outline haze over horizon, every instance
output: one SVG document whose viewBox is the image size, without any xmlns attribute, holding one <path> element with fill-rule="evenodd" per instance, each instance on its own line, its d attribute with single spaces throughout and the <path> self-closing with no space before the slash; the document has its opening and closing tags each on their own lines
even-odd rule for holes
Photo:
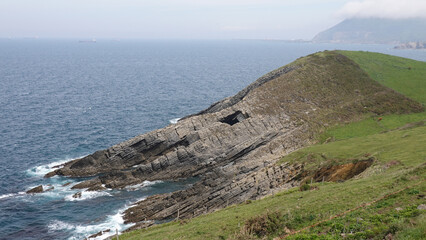
<svg viewBox="0 0 426 240">
<path fill-rule="evenodd" d="M 369 18 L 373 17 L 398 19 L 403 18 L 426 18 L 426 1 L 418 0 L 356 0 L 301 0 L 296 2 L 288 0 L 168 0 L 151 1 L 147 0 L 43 0 L 39 1 L 23 0 L 2 0 L 0 4 L 0 38 L 18 38 L 29 37 L 52 38 L 114 38 L 125 39 L 129 38 L 148 39 L 233 39 L 237 38 L 252 39 L 311 39 L 319 32 L 331 27 L 347 18 Z"/>
</svg>

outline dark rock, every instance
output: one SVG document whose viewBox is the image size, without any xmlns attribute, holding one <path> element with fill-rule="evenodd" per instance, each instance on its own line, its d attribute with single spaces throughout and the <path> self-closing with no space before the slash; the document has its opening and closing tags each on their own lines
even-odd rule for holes
<svg viewBox="0 0 426 240">
<path fill-rule="evenodd" d="M 45 190 L 43 190 L 43 186 L 41 185 L 38 186 L 33 188 L 25 192 L 28 194 L 41 193 Z"/>
<path fill-rule="evenodd" d="M 81 198 L 82 194 L 81 192 L 78 192 L 74 194 L 71 196 L 74 198 Z"/>
<path fill-rule="evenodd" d="M 87 191 L 100 191 L 108 189 L 106 188 L 102 185 L 96 185 L 94 186 L 93 186 L 87 189 Z"/>
<path fill-rule="evenodd" d="M 71 182 L 68 182 L 62 185 L 62 187 L 63 187 L 67 186 L 71 184 Z"/>
<path fill-rule="evenodd" d="M 109 232 L 110 232 L 110 229 L 106 229 L 106 230 L 101 231 L 95 234 L 89 236 L 88 239 L 92 238 L 96 238 L 103 235 L 104 233 Z"/>
<path fill-rule="evenodd" d="M 149 227 L 154 225 L 156 223 L 153 221 L 144 221 L 137 223 L 131 227 L 125 230 L 124 232 L 128 232 L 140 229 L 145 229 Z"/>
</svg>

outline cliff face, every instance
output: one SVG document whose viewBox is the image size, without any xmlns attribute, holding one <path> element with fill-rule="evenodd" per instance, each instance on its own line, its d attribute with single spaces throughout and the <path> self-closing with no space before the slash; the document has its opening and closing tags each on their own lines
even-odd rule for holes
<svg viewBox="0 0 426 240">
<path fill-rule="evenodd" d="M 361 19 L 355 18 L 353 19 L 347 19 L 340 23 L 318 34 L 313 38 L 313 42 L 351 43 L 393 44 L 397 43 L 413 41 L 422 41 L 426 40 L 426 32 L 423 30 L 426 29 L 426 19 L 415 18 L 411 19 L 385 19 L 373 18 Z"/>
<path fill-rule="evenodd" d="M 305 57 L 263 76 L 233 97 L 226 98 L 200 113 L 186 117 L 176 124 L 141 135 L 83 158 L 66 163 L 59 169 L 46 175 L 48 177 L 59 175 L 74 177 L 94 177 L 72 188 L 88 188 L 92 190 L 100 190 L 104 188 L 120 188 L 130 185 L 141 183 L 145 180 L 168 180 L 195 176 L 199 176 L 200 180 L 188 189 L 172 193 L 153 196 L 147 198 L 126 211 L 125 220 L 129 222 L 139 222 L 146 219 L 153 220 L 169 219 L 177 216 L 178 210 L 181 218 L 196 216 L 231 204 L 259 198 L 271 193 L 300 184 L 304 166 L 296 164 L 276 166 L 275 162 L 283 156 L 295 150 L 312 143 L 316 134 L 327 126 L 340 122 L 356 120 L 364 114 L 373 113 L 377 114 L 418 112 L 424 110 L 421 105 L 375 82 L 356 64 L 346 57 L 334 52 L 322 52 Z"/>
</svg>

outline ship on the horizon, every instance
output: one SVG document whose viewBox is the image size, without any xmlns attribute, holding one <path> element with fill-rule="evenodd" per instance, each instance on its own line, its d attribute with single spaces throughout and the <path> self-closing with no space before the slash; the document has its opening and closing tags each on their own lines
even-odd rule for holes
<svg viewBox="0 0 426 240">
<path fill-rule="evenodd" d="M 94 38 L 90 40 L 79 40 L 79 43 L 96 43 L 96 39 Z"/>
</svg>

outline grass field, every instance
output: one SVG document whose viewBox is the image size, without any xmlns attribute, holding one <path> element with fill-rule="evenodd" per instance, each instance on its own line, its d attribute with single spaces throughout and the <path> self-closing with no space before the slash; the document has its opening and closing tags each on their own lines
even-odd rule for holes
<svg viewBox="0 0 426 240">
<path fill-rule="evenodd" d="M 393 56 L 378 53 L 355 51 L 338 51 L 354 61 L 376 81 L 421 103 L 426 105 L 426 63 L 419 61 Z"/>
<path fill-rule="evenodd" d="M 425 112 L 407 115 L 367 116 L 361 121 L 331 127 L 319 137 L 320 144 L 301 149 L 282 158 L 277 164 L 285 162 L 305 163 L 306 169 L 317 169 L 322 166 L 347 163 L 367 157 L 372 157 L 376 160 L 366 171 L 352 179 L 338 183 L 313 183 L 308 187 L 312 190 L 305 191 L 295 188 L 262 199 L 228 207 L 213 213 L 187 220 L 175 221 L 145 229 L 123 234 L 119 239 L 272 239 L 314 224 L 346 211 L 376 200 L 373 204 L 355 210 L 288 237 L 285 239 L 381 239 L 391 236 L 395 239 L 426 239 L 426 211 L 418 209 L 419 205 L 426 203 L 426 149 L 425 145 L 426 139 Z M 374 80 L 424 104 L 426 100 L 426 63 L 376 53 L 340 51 L 345 55 L 357 62 Z M 382 199 L 382 197 L 399 190 L 404 190 Z M 377 117 L 382 117 L 380 122 Z"/>
<path fill-rule="evenodd" d="M 257 217 L 270 213 L 279 213 L 275 224 L 279 227 L 265 226 L 268 237 L 273 237 L 284 233 L 285 228 L 297 230 L 364 203 L 372 201 L 389 193 L 419 182 L 426 178 L 426 149 L 423 144 L 426 140 L 426 126 L 403 130 L 399 130 L 386 133 L 354 138 L 306 148 L 288 156 L 310 153 L 320 153 L 335 157 L 343 160 L 370 152 L 375 154 L 377 162 L 359 177 L 342 183 L 317 183 L 313 184 L 319 189 L 301 192 L 298 188 L 293 189 L 256 201 L 245 204 L 235 205 L 211 214 L 204 215 L 187 221 L 173 222 L 156 226 L 146 230 L 141 230 L 124 234 L 121 239 L 227 239 L 244 231 L 244 226 L 249 219 Z M 392 227 L 394 233 L 398 230 L 405 229 L 404 224 L 411 221 L 413 226 L 423 227 L 424 218 L 414 218 L 426 213 L 412 209 L 426 200 L 418 199 L 418 195 L 426 192 L 426 183 L 415 187 L 393 197 L 379 202 L 375 205 L 354 213 L 347 217 L 339 218 L 313 229 L 308 232 L 292 236 L 292 239 L 311 239 L 311 234 L 324 231 L 326 237 L 336 238 L 342 233 L 348 234 L 352 231 L 360 240 L 364 236 L 377 235 L 383 238 L 383 234 Z M 362 226 L 353 227 L 355 217 L 364 219 Z M 397 226 L 388 226 L 386 221 L 383 225 L 378 219 L 385 218 Z M 394 216 L 397 206 L 405 211 L 403 215 Z M 386 205 L 386 208 L 377 207 L 377 204 Z M 332 225 L 340 224 L 338 228 Z M 410 190 L 416 194 L 409 194 Z M 242 239 L 247 236 L 242 234 Z M 396 160 L 396 163 L 388 164 Z"/>
</svg>

